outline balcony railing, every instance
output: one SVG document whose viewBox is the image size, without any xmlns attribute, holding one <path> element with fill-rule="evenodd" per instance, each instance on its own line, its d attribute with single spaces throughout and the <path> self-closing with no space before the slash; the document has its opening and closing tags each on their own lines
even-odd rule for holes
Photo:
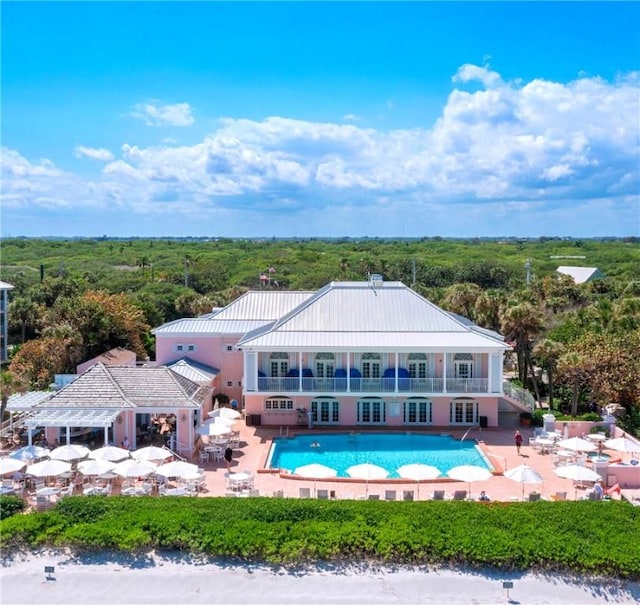
<svg viewBox="0 0 640 605">
<path fill-rule="evenodd" d="M 258 391 L 279 393 L 290 392 L 341 393 L 347 392 L 360 393 L 445 393 L 443 378 L 398 378 L 396 390 L 396 378 L 351 378 L 348 383 L 347 378 L 311 378 L 285 377 L 258 377 Z M 482 378 L 465 379 L 461 378 L 446 378 L 446 393 L 488 393 L 488 379 Z"/>
</svg>

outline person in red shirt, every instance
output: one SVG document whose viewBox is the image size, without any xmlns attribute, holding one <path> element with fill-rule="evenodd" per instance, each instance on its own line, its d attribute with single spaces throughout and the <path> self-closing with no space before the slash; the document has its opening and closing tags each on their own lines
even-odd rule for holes
<svg viewBox="0 0 640 605">
<path fill-rule="evenodd" d="M 516 430 L 514 437 L 516 447 L 517 451 L 517 454 L 520 455 L 521 446 L 522 444 L 523 438 L 519 430 Z"/>
</svg>

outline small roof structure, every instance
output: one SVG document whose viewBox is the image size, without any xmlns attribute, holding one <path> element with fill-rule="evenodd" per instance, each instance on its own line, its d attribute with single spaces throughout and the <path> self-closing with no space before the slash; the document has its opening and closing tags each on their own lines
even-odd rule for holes
<svg viewBox="0 0 640 605">
<path fill-rule="evenodd" d="M 136 365 L 136 353 L 122 347 L 116 347 L 77 366 L 77 374 L 81 374 L 97 363 L 102 363 L 109 366 L 125 366 L 132 367 Z"/>
<path fill-rule="evenodd" d="M 215 379 L 219 372 L 217 368 L 195 361 L 187 357 L 181 359 L 166 366 L 180 375 L 200 384 L 209 384 Z"/>
<path fill-rule="evenodd" d="M 598 268 L 594 267 L 561 266 L 559 266 L 556 271 L 561 274 L 570 276 L 576 284 L 586 283 L 598 279 L 603 279 L 605 276 Z"/>
</svg>

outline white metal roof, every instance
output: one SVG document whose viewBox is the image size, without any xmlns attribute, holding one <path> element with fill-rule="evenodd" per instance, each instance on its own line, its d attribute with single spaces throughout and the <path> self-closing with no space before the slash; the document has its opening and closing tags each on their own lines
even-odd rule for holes
<svg viewBox="0 0 640 605">
<path fill-rule="evenodd" d="M 219 372 L 219 369 L 199 363 L 187 358 L 184 358 L 174 363 L 167 364 L 167 367 L 177 373 L 194 382 L 201 383 L 209 383 L 216 377 Z"/>
<path fill-rule="evenodd" d="M 584 283 L 592 279 L 605 277 L 598 268 L 594 267 L 563 266 L 558 266 L 557 272 L 572 277 L 576 284 Z"/>
<path fill-rule="evenodd" d="M 85 408 L 83 409 L 35 409 L 28 417 L 24 418 L 24 424 L 29 428 L 40 427 L 110 427 L 122 410 L 116 409 L 93 409 Z"/>
<path fill-rule="evenodd" d="M 0 281 L 0 290 L 9 290 L 14 289 L 14 286 L 6 282 L 2 281 Z"/>
<path fill-rule="evenodd" d="M 29 391 L 29 392 L 11 395 L 8 400 L 7 405 L 7 411 L 18 411 L 29 410 L 35 405 L 52 397 L 54 393 L 51 391 Z"/>
<path fill-rule="evenodd" d="M 176 320 L 162 325 L 151 331 L 155 335 L 188 336 L 192 337 L 207 336 L 218 334 L 242 335 L 259 327 L 265 324 L 265 320 L 220 320 L 216 317 L 211 319 L 203 318 L 188 318 Z"/>
<path fill-rule="evenodd" d="M 241 340 L 238 345 L 244 348 L 295 349 L 330 349 L 346 348 L 351 350 L 368 348 L 385 349 L 398 349 L 433 348 L 437 350 L 457 349 L 500 350 L 510 348 L 494 337 L 476 330 L 477 326 L 465 324 L 421 296 L 400 282 L 386 282 L 374 288 L 369 282 L 333 282 L 320 290 L 274 324 L 270 330 L 257 332 Z"/>
</svg>

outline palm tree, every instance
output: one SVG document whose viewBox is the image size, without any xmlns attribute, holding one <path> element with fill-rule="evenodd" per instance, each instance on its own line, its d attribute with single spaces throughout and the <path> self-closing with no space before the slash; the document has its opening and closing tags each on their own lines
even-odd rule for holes
<svg viewBox="0 0 640 605">
<path fill-rule="evenodd" d="M 539 309 L 530 303 L 524 302 L 505 309 L 502 318 L 502 331 L 506 339 L 515 343 L 518 365 L 519 378 L 523 386 L 527 383 L 527 370 L 531 371 L 531 377 L 537 400 L 541 400 L 537 380 L 531 357 L 532 340 L 544 330 L 543 316 Z"/>
<path fill-rule="evenodd" d="M 562 355 L 558 361 L 557 368 L 558 374 L 570 383 L 572 388 L 572 400 L 571 415 L 576 417 L 581 389 L 587 379 L 591 366 L 589 360 L 583 355 L 573 350 Z"/>
<path fill-rule="evenodd" d="M 475 316 L 475 309 L 476 303 L 482 292 L 481 288 L 475 284 L 471 283 L 459 283 L 449 287 L 446 292 L 445 299 L 445 305 L 448 310 L 462 315 L 473 321 Z"/>
<path fill-rule="evenodd" d="M 553 381 L 558 360 L 564 352 L 564 345 L 551 339 L 545 338 L 535 345 L 533 352 L 540 364 L 547 372 L 549 392 L 549 408 L 553 410 L 553 385 Z"/>
</svg>

